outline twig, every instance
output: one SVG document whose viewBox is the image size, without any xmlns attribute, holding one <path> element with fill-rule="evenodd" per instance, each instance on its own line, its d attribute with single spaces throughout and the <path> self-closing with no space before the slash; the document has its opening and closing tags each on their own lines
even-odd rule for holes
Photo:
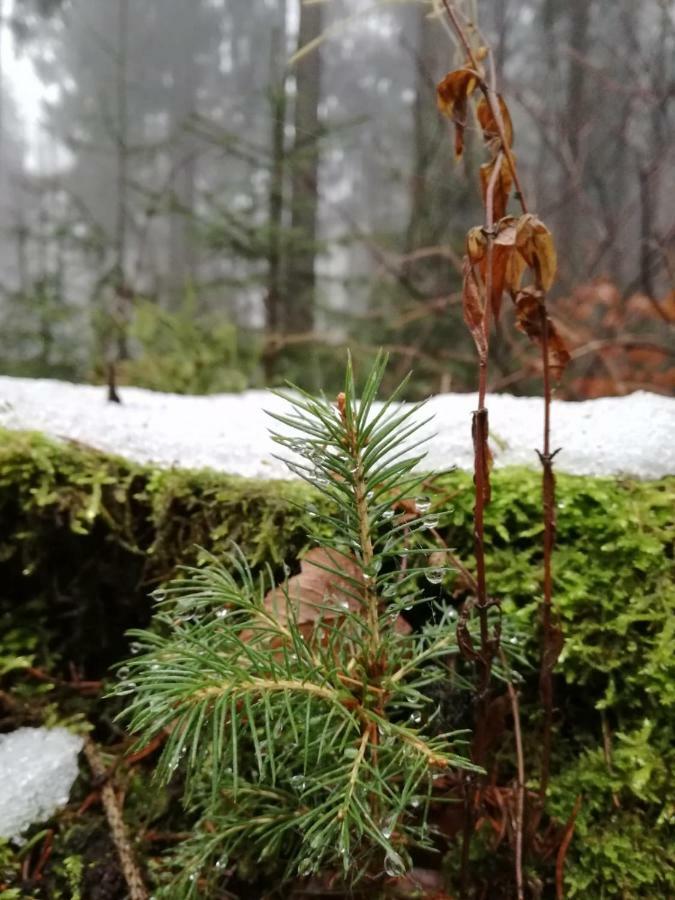
<svg viewBox="0 0 675 900">
<path fill-rule="evenodd" d="M 32 875 L 32 880 L 39 881 L 42 879 L 42 872 L 45 866 L 52 854 L 53 848 L 53 841 L 54 831 L 50 827 L 47 831 L 41 852 Z"/>
<path fill-rule="evenodd" d="M 542 358 L 544 393 L 544 411 L 543 450 L 540 456 L 542 467 L 542 488 L 544 523 L 544 537 L 543 541 L 544 591 L 542 611 L 542 648 L 540 676 L 540 688 L 541 700 L 544 711 L 544 721 L 542 739 L 542 754 L 539 794 L 541 801 L 545 799 L 548 787 L 550 763 L 553 708 L 553 693 L 552 670 L 554 662 L 549 657 L 554 639 L 553 633 L 552 584 L 552 557 L 555 540 L 555 482 L 552 465 L 553 457 L 551 453 L 550 443 L 551 381 L 549 358 L 548 319 L 544 302 L 541 306 L 542 350 Z"/>
<path fill-rule="evenodd" d="M 482 75 L 480 66 L 472 49 L 458 11 L 450 0 L 442 0 L 445 9 L 450 19 L 478 81 L 478 86 L 483 94 L 489 106 L 499 134 L 501 149 L 505 154 L 514 182 L 517 198 L 525 215 L 528 210 L 513 154 L 507 139 L 496 87 L 496 77 L 491 48 L 488 43 L 484 42 L 490 61 L 491 74 L 489 85 Z"/>
<path fill-rule="evenodd" d="M 580 809 L 582 797 L 579 794 L 576 799 L 574 807 L 566 826 L 564 835 L 556 857 L 556 900 L 564 900 L 564 865 L 568 849 L 574 833 L 576 819 Z"/>
<path fill-rule="evenodd" d="M 522 864 L 523 850 L 524 807 L 525 803 L 525 769 L 520 717 L 519 700 L 509 674 L 507 681 L 507 688 L 511 704 L 514 726 L 514 734 L 517 763 L 517 797 L 515 831 L 515 871 L 517 895 L 518 900 L 524 900 L 524 888 Z M 500 654 L 502 663 L 508 675 L 508 664 L 505 656 L 502 651 Z"/>
<path fill-rule="evenodd" d="M 148 900 L 148 894 L 135 859 L 134 853 L 123 817 L 122 809 L 112 784 L 110 780 L 105 780 L 101 788 L 101 798 L 110 828 L 111 836 L 117 850 L 123 874 L 127 884 L 131 900 Z M 98 751 L 93 741 L 87 737 L 84 746 L 84 751 L 91 770 L 96 779 L 106 779 L 106 770 Z"/>
</svg>

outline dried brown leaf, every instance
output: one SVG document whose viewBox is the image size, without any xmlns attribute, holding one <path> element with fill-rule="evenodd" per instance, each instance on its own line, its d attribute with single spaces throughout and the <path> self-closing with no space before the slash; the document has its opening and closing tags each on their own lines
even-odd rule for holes
<svg viewBox="0 0 675 900">
<path fill-rule="evenodd" d="M 440 111 L 453 121 L 456 129 L 455 144 L 455 152 L 457 160 L 462 156 L 464 145 L 464 133 L 466 125 L 468 100 L 475 89 L 477 84 L 476 76 L 473 71 L 466 68 L 449 72 L 437 86 L 437 100 Z"/>
<path fill-rule="evenodd" d="M 471 263 L 469 257 L 465 256 L 463 262 L 463 312 L 464 320 L 471 333 L 480 356 L 484 356 L 487 351 L 486 337 L 484 331 L 484 308 L 479 281 L 474 267 Z"/>
<path fill-rule="evenodd" d="M 513 183 L 513 175 L 507 159 L 502 154 L 499 174 L 496 180 L 493 195 L 493 212 L 495 220 L 505 217 L 509 198 Z M 488 186 L 496 164 L 496 158 L 490 162 L 483 164 L 480 168 L 481 189 L 484 203 L 486 203 Z"/>
<path fill-rule="evenodd" d="M 280 624 L 285 625 L 293 615 L 299 626 L 310 632 L 319 620 L 326 621 L 338 619 L 348 613 L 358 613 L 362 611 L 365 592 L 365 581 L 361 567 L 353 556 L 344 554 L 332 548 L 317 547 L 311 549 L 301 561 L 300 573 L 290 578 L 284 585 L 274 588 L 265 596 L 264 604 Z M 397 631 L 408 633 L 411 626 L 400 616 L 395 625 Z"/>
<path fill-rule="evenodd" d="M 548 228 L 542 221 L 532 214 L 525 214 L 518 219 L 516 243 L 519 252 L 527 264 L 534 271 L 536 287 L 546 293 L 553 284 L 557 268 L 557 256 L 552 235 Z"/>
<path fill-rule="evenodd" d="M 496 235 L 493 242 L 492 254 L 490 304 L 496 321 L 500 316 L 502 294 L 507 284 L 507 275 L 512 259 L 515 255 L 516 221 L 512 216 L 500 220 L 495 227 Z M 488 256 L 486 253 L 480 264 L 480 271 L 483 283 L 487 285 L 487 272 Z"/>
<path fill-rule="evenodd" d="M 359 612 L 362 606 L 359 597 L 364 595 L 365 583 L 362 572 L 355 558 L 329 548 L 316 547 L 311 549 L 302 560 L 300 573 L 290 578 L 287 583 L 268 592 L 264 601 L 265 607 L 274 614 L 279 623 L 286 624 L 293 613 L 299 625 L 316 622 L 320 618 L 324 620 L 337 618 L 346 611 Z"/>
<path fill-rule="evenodd" d="M 478 102 L 476 107 L 477 117 L 482 130 L 485 141 L 488 143 L 499 137 L 499 128 L 491 107 L 484 95 Z M 509 147 L 513 147 L 513 139 L 514 135 L 512 121 L 508 108 L 502 96 L 498 94 L 498 102 L 506 141 Z"/>
<path fill-rule="evenodd" d="M 542 292 L 534 288 L 525 288 L 518 293 L 514 300 L 516 308 L 516 319 L 518 328 L 537 344 L 542 345 L 544 324 L 546 322 L 548 350 L 548 363 L 552 376 L 559 381 L 566 366 L 570 359 L 570 355 L 563 339 L 552 320 L 546 315 Z"/>
<path fill-rule="evenodd" d="M 484 259 L 487 247 L 487 240 L 483 227 L 477 226 L 470 229 L 467 234 L 466 243 L 467 253 L 471 264 L 475 265 L 479 263 Z"/>
</svg>

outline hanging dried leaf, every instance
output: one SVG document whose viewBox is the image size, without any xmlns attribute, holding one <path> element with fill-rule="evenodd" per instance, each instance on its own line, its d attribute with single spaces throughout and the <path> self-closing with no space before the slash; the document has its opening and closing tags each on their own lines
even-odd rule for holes
<svg viewBox="0 0 675 900">
<path fill-rule="evenodd" d="M 552 235 L 546 225 L 534 215 L 527 214 L 520 217 L 517 226 L 516 244 L 519 252 L 527 264 L 534 272 L 536 288 L 547 293 L 553 283 L 557 268 L 557 256 Z"/>
<path fill-rule="evenodd" d="M 499 174 L 496 180 L 493 192 L 493 212 L 495 220 L 505 217 L 509 198 L 513 183 L 512 171 L 504 154 L 483 165 L 479 168 L 482 194 L 484 205 L 487 201 L 488 186 L 496 164 L 497 158 L 501 159 Z"/>
<path fill-rule="evenodd" d="M 487 239 L 484 231 L 482 227 L 478 227 L 471 228 L 467 234 L 466 242 L 468 258 L 473 265 L 480 263 L 485 257 L 487 246 Z"/>
<path fill-rule="evenodd" d="M 484 140 L 488 143 L 500 138 L 499 131 L 499 127 L 494 115 L 491 107 L 485 97 L 481 97 L 477 104 L 476 111 L 479 123 L 483 132 Z M 499 106 L 505 139 L 510 148 L 513 144 L 513 126 L 509 110 L 502 96 L 498 95 L 497 101 Z"/>
<path fill-rule="evenodd" d="M 464 149 L 464 133 L 466 125 L 468 100 L 475 89 L 477 84 L 476 75 L 469 69 L 463 68 L 449 73 L 445 77 L 437 86 L 437 100 L 440 111 L 453 121 L 456 129 L 455 140 L 455 152 L 457 160 L 461 157 Z"/>
<path fill-rule="evenodd" d="M 515 298 L 517 327 L 536 343 L 542 346 L 544 322 L 546 322 L 548 351 L 548 364 L 553 378 L 557 380 L 561 378 L 565 368 L 570 359 L 570 355 L 563 339 L 551 319 L 546 315 L 542 292 L 534 288 L 527 288 L 520 291 Z"/>
<path fill-rule="evenodd" d="M 324 621 L 336 620 L 347 613 L 359 613 L 362 609 L 361 599 L 365 593 L 365 582 L 361 568 L 355 558 L 331 548 L 317 547 L 311 549 L 302 560 L 300 573 L 290 578 L 287 583 L 268 592 L 264 600 L 265 608 L 272 612 L 279 623 L 285 625 L 293 614 L 299 626 L 308 626 L 303 630 L 309 633 L 319 620 Z M 395 625 L 397 630 L 406 633 L 410 631 L 410 625 L 400 616 Z"/>
<path fill-rule="evenodd" d="M 516 221 L 512 216 L 500 220 L 495 226 L 496 235 L 493 241 L 492 254 L 490 304 L 495 320 L 499 319 L 502 295 L 506 285 L 507 272 L 515 255 Z M 487 285 L 487 275 L 488 255 L 486 254 L 480 265 L 480 271 L 483 283 Z"/>
<path fill-rule="evenodd" d="M 463 312 L 464 320 L 472 335 L 480 357 L 484 357 L 487 352 L 487 345 L 483 327 L 484 319 L 484 308 L 479 281 L 475 270 L 470 261 L 469 257 L 465 256 L 463 262 Z"/>
</svg>

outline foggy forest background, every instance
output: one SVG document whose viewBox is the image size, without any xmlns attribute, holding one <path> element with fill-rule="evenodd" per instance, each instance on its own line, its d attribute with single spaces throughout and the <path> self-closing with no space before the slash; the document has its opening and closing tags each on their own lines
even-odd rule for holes
<svg viewBox="0 0 675 900">
<path fill-rule="evenodd" d="M 0 125 L 0 369 L 3 374 L 103 382 L 112 364 L 120 381 L 162 390 L 197 393 L 258 387 L 290 377 L 306 387 L 333 389 L 343 368 L 345 344 L 364 359 L 382 345 L 393 355 L 392 381 L 414 368 L 410 396 L 471 388 L 476 360 L 461 312 L 461 259 L 466 229 L 482 221 L 475 169 L 485 154 L 479 130 L 470 123 L 463 162 L 453 161 L 452 125 L 437 112 L 434 86 L 457 61 L 452 43 L 427 3 L 344 0 L 308 4 L 287 0 L 0 0 L 0 16 L 18 54 L 30 59 L 44 85 L 43 127 L 31 138 L 20 123 L 21 93 L 5 75 L 2 79 Z M 560 272 L 551 307 L 574 357 L 559 395 L 574 399 L 647 388 L 666 393 L 675 389 L 673 346 L 675 251 L 675 12 L 667 0 L 497 0 L 477 4 L 481 25 L 495 48 L 499 80 L 515 119 L 519 168 L 532 206 L 555 232 Z M 505 317 L 495 349 L 491 388 L 526 394 L 536 380 L 538 353 Z M 298 49 L 315 43 L 297 62 L 291 59 Z"/>
</svg>

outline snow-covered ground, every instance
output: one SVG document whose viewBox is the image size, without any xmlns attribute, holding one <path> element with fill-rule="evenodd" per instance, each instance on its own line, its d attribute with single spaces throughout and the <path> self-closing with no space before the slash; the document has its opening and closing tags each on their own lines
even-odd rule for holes
<svg viewBox="0 0 675 900">
<path fill-rule="evenodd" d="M 0 782 L 2 786 L 0 793 L 0 838 L 15 838 L 33 823 L 46 820 L 59 808 L 68 803 L 71 788 L 78 774 L 78 755 L 83 745 L 83 739 L 62 728 L 29 728 L 25 727 L 0 736 Z"/>
<path fill-rule="evenodd" d="M 53 381 L 0 377 L 0 428 L 39 430 L 53 437 L 72 440 L 137 461 L 184 468 L 209 468 L 232 474 L 272 478 L 290 476 L 283 463 L 272 456 L 279 449 L 270 439 L 268 429 L 275 425 L 264 410 L 285 411 L 288 405 L 272 394 L 261 391 L 205 397 L 178 396 L 131 388 L 122 389 L 123 405 L 106 404 L 104 388 Z M 641 391 L 625 397 L 575 402 L 553 402 L 552 446 L 563 448 L 556 459 L 556 469 L 577 474 L 634 476 L 647 479 L 675 473 L 675 399 Z M 497 466 L 515 465 L 540 466 L 534 449 L 541 446 L 542 399 L 494 395 L 488 399 L 493 450 Z M 448 394 L 431 397 L 424 412 L 435 419 L 424 431 L 435 433 L 428 446 L 428 469 L 472 468 L 470 421 L 476 398 L 474 394 Z"/>
</svg>

